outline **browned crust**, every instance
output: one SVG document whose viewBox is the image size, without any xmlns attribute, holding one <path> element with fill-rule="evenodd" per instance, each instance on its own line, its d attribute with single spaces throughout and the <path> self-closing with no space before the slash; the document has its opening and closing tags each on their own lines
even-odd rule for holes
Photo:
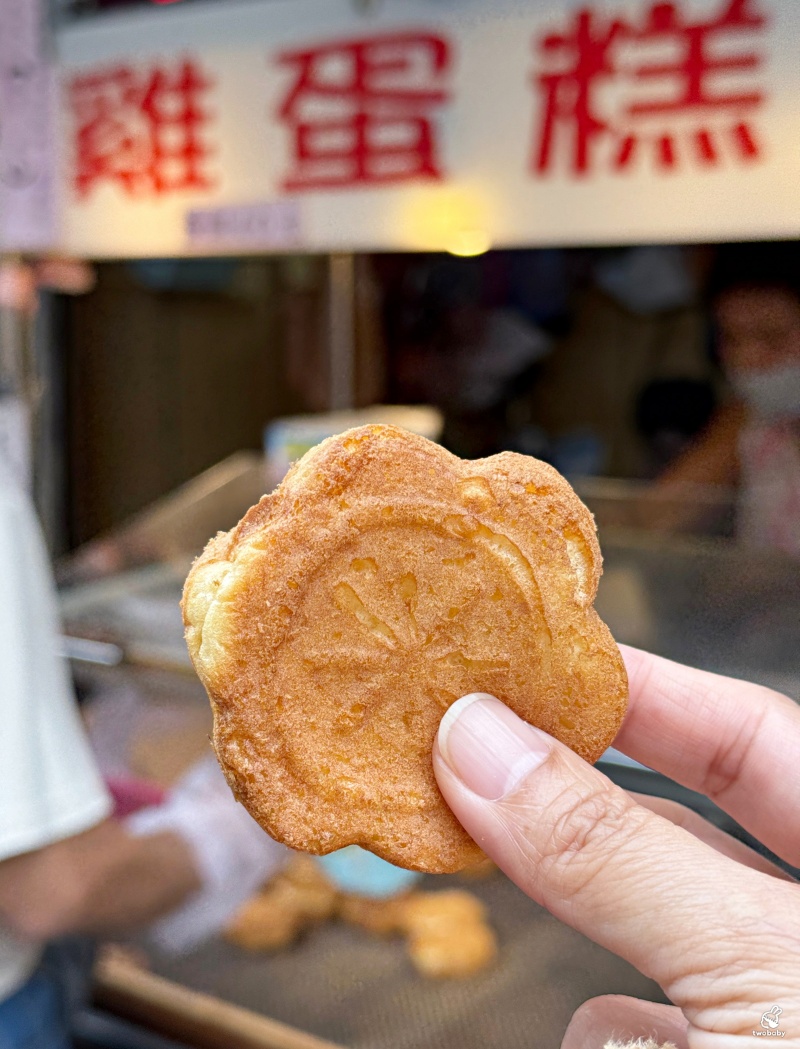
<svg viewBox="0 0 800 1049">
<path fill-rule="evenodd" d="M 461 573 L 434 572 L 419 561 L 418 543 L 400 542 L 409 528 L 437 543 L 474 548 L 485 571 L 470 578 L 470 598 L 484 611 L 457 628 L 473 640 L 484 623 L 486 660 L 466 660 L 467 669 L 438 660 L 437 671 L 453 689 L 492 691 L 524 717 L 555 735 L 586 759 L 594 762 L 612 741 L 624 716 L 628 688 L 624 665 L 612 637 L 592 608 L 602 565 L 593 519 L 565 480 L 547 464 L 511 452 L 472 462 L 461 461 L 439 446 L 394 427 L 369 426 L 333 437 L 306 454 L 273 494 L 262 499 L 231 532 L 214 537 L 187 577 L 182 605 L 190 654 L 212 702 L 216 754 L 235 794 L 272 836 L 294 848 L 322 855 L 352 842 L 405 867 L 433 872 L 458 871 L 481 856 L 478 849 L 455 820 L 438 792 L 429 760 L 434 724 L 426 714 L 425 740 L 412 736 L 408 753 L 389 752 L 375 744 L 370 755 L 355 755 L 369 782 L 349 794 L 332 781 L 324 790 L 295 768 L 313 769 L 312 730 L 297 730 L 289 743 L 282 734 L 291 720 L 281 704 L 298 681 L 306 684 L 290 702 L 313 722 L 320 707 L 355 686 L 345 673 L 323 687 L 309 668 L 309 645 L 335 646 L 328 635 L 341 610 L 321 604 L 325 572 L 343 575 L 344 550 L 355 566 L 363 543 L 386 552 L 387 563 L 402 566 L 405 555 L 446 594 L 460 587 Z M 409 688 L 423 688 L 429 675 L 421 643 L 413 650 L 388 639 L 385 656 L 376 637 L 381 661 L 407 668 Z M 508 638 L 494 625 L 485 587 L 500 581 L 515 603 Z M 394 774 L 406 783 L 420 776 L 419 806 L 388 800 L 380 780 Z M 403 705 L 399 686 L 386 686 L 386 704 Z M 530 637 L 529 651 L 520 651 L 522 637 Z"/>
</svg>

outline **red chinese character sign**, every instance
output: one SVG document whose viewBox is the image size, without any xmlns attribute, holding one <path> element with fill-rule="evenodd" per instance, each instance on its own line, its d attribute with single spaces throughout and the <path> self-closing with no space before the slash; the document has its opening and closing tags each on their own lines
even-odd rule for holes
<svg viewBox="0 0 800 1049">
<path fill-rule="evenodd" d="M 759 159 L 761 149 L 757 120 L 764 101 L 765 32 L 769 18 L 761 0 L 722 0 L 711 16 L 697 17 L 687 1 L 642 3 L 639 17 L 615 15 L 605 6 L 586 7 L 564 17 L 563 28 L 545 32 L 537 41 L 538 71 L 536 75 L 540 110 L 532 167 L 537 176 L 553 173 L 561 162 L 574 175 L 589 175 L 600 166 L 623 173 L 628 170 L 646 153 L 657 168 L 668 171 L 687 164 L 717 165 L 726 157 L 740 163 Z"/>
<path fill-rule="evenodd" d="M 425 0 L 384 0 L 366 15 L 352 0 L 299 0 L 277 5 L 228 0 L 224 4 L 178 5 L 168 13 L 148 8 L 118 19 L 87 20 L 61 31 L 64 249 L 87 256 L 273 251 L 447 250 L 466 253 L 494 247 L 800 237 L 800 66 L 800 2 L 796 0 L 461 0 L 448 5 Z"/>
<path fill-rule="evenodd" d="M 439 180 L 443 173 L 436 114 L 447 100 L 447 77 L 450 67 L 450 48 L 444 36 L 421 32 L 401 32 L 360 37 L 280 54 L 279 61 L 293 71 L 294 79 L 278 113 L 291 137 L 292 168 L 283 179 L 283 189 L 290 191 L 389 185 L 418 180 Z"/>
<path fill-rule="evenodd" d="M 179 191 L 212 189 L 214 182 L 207 161 L 212 151 L 207 136 L 211 117 L 205 99 L 213 83 L 196 61 L 182 61 L 143 67 L 122 64 L 74 77 L 70 85 L 70 99 L 74 115 L 74 187 L 79 197 L 87 197 L 102 183 L 112 184 L 129 197 L 157 196 Z"/>
</svg>

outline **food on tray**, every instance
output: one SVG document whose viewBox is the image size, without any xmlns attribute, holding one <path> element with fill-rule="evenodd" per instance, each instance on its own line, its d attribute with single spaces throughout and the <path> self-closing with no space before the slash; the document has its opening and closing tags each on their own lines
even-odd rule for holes
<svg viewBox="0 0 800 1049">
<path fill-rule="evenodd" d="M 487 920 L 485 907 L 475 896 L 460 889 L 436 893 L 418 893 L 405 904 L 404 922 L 412 962 L 423 975 L 438 978 L 470 976 L 484 969 L 496 959 L 497 943 L 495 935 Z"/>
<path fill-rule="evenodd" d="M 411 962 L 423 976 L 437 978 L 462 978 L 474 975 L 492 963 L 497 955 L 496 937 L 488 921 L 485 905 L 470 893 L 459 889 L 434 892 L 414 890 L 383 899 L 358 896 L 337 891 L 311 857 L 298 856 L 292 859 L 285 870 L 271 879 L 256 896 L 241 908 L 226 931 L 226 939 L 249 951 L 275 951 L 289 946 L 308 928 L 327 920 L 338 919 L 376 937 L 404 937 Z"/>
<path fill-rule="evenodd" d="M 188 647 L 213 704 L 215 752 L 236 796 L 273 837 L 297 849 L 321 855 L 355 843 L 402 867 L 432 872 L 456 871 L 480 860 L 481 853 L 446 806 L 433 775 L 431 751 L 441 716 L 450 704 L 467 692 L 486 691 L 593 762 L 613 740 L 625 711 L 628 682 L 617 646 L 592 607 L 602 563 L 592 518 L 566 481 L 553 468 L 526 456 L 506 452 L 481 461 L 463 461 L 424 438 L 390 426 L 366 426 L 326 440 L 299 460 L 276 491 L 250 510 L 236 528 L 211 540 L 187 577 L 183 605 Z"/>
<path fill-rule="evenodd" d="M 492 929 L 483 922 L 469 927 L 434 936 L 412 938 L 409 942 L 409 953 L 412 961 L 421 974 L 430 978 L 463 978 L 475 975 L 489 966 L 495 961 L 497 953 L 497 943 Z"/>
<path fill-rule="evenodd" d="M 414 935 L 435 935 L 442 931 L 474 924 L 484 919 L 486 910 L 482 902 L 474 895 L 464 890 L 456 889 L 435 893 L 422 892 L 415 894 L 414 899 L 408 903 L 404 920 L 406 928 Z"/>
<path fill-rule="evenodd" d="M 408 896 L 405 892 L 402 896 L 380 899 L 350 895 L 346 895 L 341 898 L 338 912 L 343 921 L 359 927 L 377 936 L 391 936 L 404 932 L 405 909 Z"/>
<path fill-rule="evenodd" d="M 286 947 L 294 941 L 306 924 L 302 920 L 300 914 L 287 903 L 281 905 L 281 894 L 277 892 L 265 892 L 254 897 L 242 906 L 225 931 L 225 938 L 237 946 L 250 951 L 271 951 Z"/>
<path fill-rule="evenodd" d="M 311 857 L 298 856 L 293 858 L 286 868 L 267 883 L 260 893 L 244 904 L 226 930 L 226 938 L 241 947 L 252 951 L 273 950 L 289 945 L 308 926 L 331 917 L 338 906 L 337 894 Z"/>
</svg>

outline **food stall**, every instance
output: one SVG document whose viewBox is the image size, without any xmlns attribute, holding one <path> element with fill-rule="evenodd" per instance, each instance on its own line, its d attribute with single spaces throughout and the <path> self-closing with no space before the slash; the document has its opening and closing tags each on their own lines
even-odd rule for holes
<svg viewBox="0 0 800 1049">
<path fill-rule="evenodd" d="M 568 7 L 551 2 L 395 0 L 361 6 L 345 0 L 237 0 L 138 9 L 60 24 L 56 36 L 58 90 L 53 115 L 59 160 L 44 246 L 83 259 L 173 259 L 251 255 L 323 255 L 327 258 L 328 409 L 354 408 L 357 365 L 354 330 L 358 254 L 370 252 L 439 252 L 473 258 L 493 249 L 669 243 L 798 237 L 799 117 L 794 101 L 792 41 L 800 35 L 800 9 L 786 0 L 692 0 L 671 4 L 624 0 Z M 475 879 L 427 878 L 426 887 L 458 884 L 483 901 L 499 942 L 496 964 L 466 980 L 428 981 L 411 966 L 400 938 L 379 938 L 343 921 L 322 921 L 285 949 L 261 954 L 219 939 L 183 958 L 150 955 L 150 973 L 112 958 L 97 970 L 97 1000 L 104 1008 L 185 1045 L 320 1048 L 324 1042 L 367 1049 L 423 1044 L 470 1047 L 555 1045 L 575 1007 L 588 997 L 610 991 L 657 998 L 661 992 L 634 970 L 551 918 L 496 872 Z M 88 691 L 87 721 L 107 775 L 135 775 L 167 788 L 205 746 L 211 715 L 184 648 L 178 600 L 188 566 L 212 533 L 232 526 L 279 478 L 289 456 L 285 433 L 262 452 L 244 451 L 219 463 L 131 520 L 88 544 L 60 565 L 65 652 Z M 800 617 L 800 565 L 787 557 L 743 550 L 722 531 L 675 536 L 640 527 L 636 482 L 593 478 L 575 484 L 597 519 L 606 567 L 596 607 L 616 638 L 707 669 L 756 680 L 800 700 L 797 628 Z M 610 750 L 601 766 L 622 785 L 687 802 L 728 830 L 747 836 L 705 800 Z M 35 240 L 11 231 L 7 250 L 34 250 Z"/>
<path fill-rule="evenodd" d="M 218 939 L 182 958 L 152 955 L 148 975 L 119 966 L 100 971 L 99 1002 L 122 1015 L 140 1020 L 157 1016 L 157 1030 L 186 1035 L 197 1030 L 194 1007 L 158 983 L 157 976 L 342 1046 L 390 1047 L 436 1039 L 443 1045 L 525 1045 L 533 1027 L 544 1045 L 556 1045 L 572 1012 L 584 998 L 609 991 L 659 997 L 659 991 L 622 962 L 555 920 L 496 872 L 483 877 L 427 876 L 422 889 L 464 888 L 483 901 L 500 946 L 496 964 L 471 978 L 433 981 L 414 971 L 400 938 L 385 939 L 341 921 L 324 921 L 283 949 L 257 953 Z M 122 571 L 64 588 L 62 608 L 70 636 L 65 642 L 87 679 L 114 682 L 102 701 L 89 711 L 89 723 L 100 752 L 122 769 L 165 782 L 204 747 L 211 724 L 203 689 L 194 680 L 184 644 L 178 602 L 187 567 L 203 536 L 237 519 L 262 492 L 268 463 L 255 452 L 224 462 L 122 528 L 77 554 L 70 570 L 81 576 L 91 564 L 112 560 Z M 659 538 L 618 522 L 632 502 L 628 487 L 588 481 L 582 494 L 598 516 L 606 566 L 596 606 L 617 639 L 715 671 L 748 677 L 797 697 L 800 692 L 795 640 L 800 608 L 800 566 L 787 558 L 746 554 L 728 540 L 704 536 Z M 610 777 L 628 788 L 682 801 L 745 841 L 753 841 L 712 803 L 611 750 L 599 764 Z M 240 1044 L 290 1049 L 306 1045 L 269 1029 Z M 239 1019 L 233 1023 L 190 1045 L 238 1045 Z M 164 997 L 175 1006 L 162 1016 L 156 1007 Z"/>
</svg>

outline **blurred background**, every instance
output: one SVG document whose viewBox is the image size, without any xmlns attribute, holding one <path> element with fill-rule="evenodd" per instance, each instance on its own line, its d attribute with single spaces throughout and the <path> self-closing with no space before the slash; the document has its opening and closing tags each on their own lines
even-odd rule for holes
<svg viewBox="0 0 800 1049">
<path fill-rule="evenodd" d="M 546 460 L 567 476 L 595 515 L 606 564 L 596 607 L 618 641 L 800 696 L 800 266 L 795 48 L 800 12 L 789 0 L 492 4 L 469 0 L 178 0 L 53 0 L 52 5 L 0 3 L 0 312 L 0 449 L 7 480 L 35 505 L 59 595 L 58 659 L 67 667 L 96 765 L 121 819 L 169 800 L 207 751 L 211 712 L 185 652 L 178 599 L 187 568 L 213 533 L 233 526 L 309 446 L 353 424 L 387 420 L 424 434 L 465 459 L 511 450 Z M 262 910 L 229 935 L 233 914 L 182 946 L 138 933 L 98 963 L 74 943 L 60 956 L 59 971 L 81 974 L 69 1025 L 74 1045 L 160 1049 L 182 1045 L 299 1049 L 329 1042 L 367 1049 L 420 1045 L 476 1047 L 556 1046 L 575 1007 L 596 993 L 662 998 L 650 981 L 541 912 L 495 871 L 409 883 L 346 871 L 289 871 L 284 888 L 260 879 Z M 493 961 L 471 972 L 455 937 L 437 975 L 414 966 L 402 928 L 351 903 L 441 890 L 471 893 L 494 938 Z M 601 765 L 620 784 L 684 802 L 757 848 L 761 846 L 705 800 L 612 750 Z M 603 69 L 586 65 L 588 40 Z M 690 61 L 687 40 L 703 40 Z"/>
</svg>

